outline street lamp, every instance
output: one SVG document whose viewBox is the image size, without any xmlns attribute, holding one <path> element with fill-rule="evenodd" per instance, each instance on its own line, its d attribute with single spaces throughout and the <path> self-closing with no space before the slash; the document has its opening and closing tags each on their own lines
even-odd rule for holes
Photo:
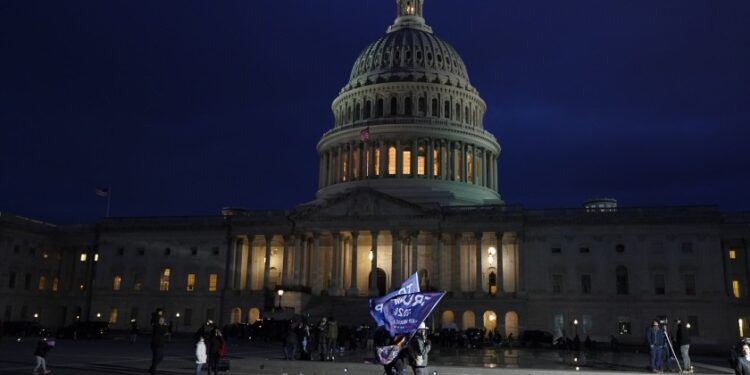
<svg viewBox="0 0 750 375">
<path fill-rule="evenodd" d="M 279 289 L 277 292 L 277 293 L 279 297 L 279 305 L 278 307 L 280 311 L 282 308 L 282 297 L 284 293 L 284 291 L 283 289 Z"/>
<path fill-rule="evenodd" d="M 180 316 L 181 316 L 179 312 L 176 312 L 175 315 L 175 319 L 176 321 L 174 330 L 175 332 L 173 333 L 177 333 L 178 331 L 179 324 L 179 320 Z"/>
<path fill-rule="evenodd" d="M 577 329 L 578 323 L 579 323 L 577 319 L 574 319 L 573 323 L 574 327 L 574 331 L 576 336 L 577 336 Z"/>
</svg>

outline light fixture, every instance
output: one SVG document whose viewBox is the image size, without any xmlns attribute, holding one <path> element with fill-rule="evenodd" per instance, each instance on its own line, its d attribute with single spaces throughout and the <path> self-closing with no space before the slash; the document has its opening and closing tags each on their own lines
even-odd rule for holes
<svg viewBox="0 0 750 375">
<path fill-rule="evenodd" d="M 279 296 L 283 296 L 284 292 L 284 290 L 283 289 L 279 289 L 277 292 L 277 293 Z"/>
<path fill-rule="evenodd" d="M 368 259 L 371 261 L 372 261 L 374 257 L 374 253 L 373 250 L 370 250 L 368 255 Z"/>
<path fill-rule="evenodd" d="M 175 317 L 179 319 L 180 318 L 180 314 L 178 311 L 175 315 Z"/>
<path fill-rule="evenodd" d="M 33 317 L 35 318 L 33 319 L 37 319 L 39 318 L 39 314 L 38 313 L 34 313 Z"/>
<path fill-rule="evenodd" d="M 491 255 L 495 255 L 496 253 L 496 248 L 494 247 L 489 247 L 488 249 L 488 253 Z"/>
<path fill-rule="evenodd" d="M 97 313 L 96 316 L 97 318 L 101 318 L 101 313 Z"/>
<path fill-rule="evenodd" d="M 493 255 L 489 254 L 487 260 L 488 258 L 488 262 L 491 266 L 494 263 L 494 259 Z"/>
<path fill-rule="evenodd" d="M 98 262 L 99 258 L 99 254 L 97 253 L 95 253 L 94 256 L 94 262 Z"/>
<path fill-rule="evenodd" d="M 576 319 L 574 319 L 573 323 L 574 325 L 578 325 L 578 320 Z"/>
</svg>

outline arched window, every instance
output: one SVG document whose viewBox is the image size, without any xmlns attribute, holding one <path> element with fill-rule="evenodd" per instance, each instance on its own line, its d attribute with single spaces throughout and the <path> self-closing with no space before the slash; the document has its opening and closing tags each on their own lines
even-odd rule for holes
<svg viewBox="0 0 750 375">
<path fill-rule="evenodd" d="M 442 313 L 441 320 L 441 324 L 443 329 L 456 329 L 454 313 L 450 310 L 447 310 Z"/>
<path fill-rule="evenodd" d="M 407 97 L 405 98 L 404 107 L 404 111 L 405 115 L 412 115 L 412 99 L 411 97 Z"/>
<path fill-rule="evenodd" d="M 475 328 L 475 315 L 473 311 L 469 310 L 468 310 L 464 312 L 462 322 L 462 329 L 465 330 L 471 328 Z"/>
<path fill-rule="evenodd" d="M 348 106 L 347 104 L 347 109 L 346 122 L 350 122 L 352 117 L 352 111 L 351 106 Z"/>
<path fill-rule="evenodd" d="M 426 165 L 426 151 L 424 146 L 420 146 L 418 147 L 417 156 L 417 173 L 420 177 L 425 175 Z"/>
<path fill-rule="evenodd" d="M 420 115 L 426 115 L 426 101 L 424 97 L 420 97 L 418 100 L 418 110 Z"/>
<path fill-rule="evenodd" d="M 395 175 L 396 173 L 396 149 L 393 145 L 388 148 L 388 174 L 391 175 Z"/>
<path fill-rule="evenodd" d="M 431 109 L 432 111 L 432 115 L 433 117 L 437 117 L 439 116 L 438 109 L 438 100 L 435 98 L 433 98 L 432 101 Z"/>
<path fill-rule="evenodd" d="M 493 311 L 486 311 L 483 315 L 483 326 L 487 336 L 491 333 L 494 335 L 497 327 L 497 314 Z"/>
<path fill-rule="evenodd" d="M 360 104 L 358 101 L 355 105 L 354 114 L 354 121 L 359 121 L 360 117 L 360 108 L 361 110 Z"/>
<path fill-rule="evenodd" d="M 377 287 L 380 297 L 384 295 L 386 291 L 386 275 L 385 271 L 380 268 L 377 268 L 377 277 L 376 279 Z M 371 276 L 371 271 L 369 275 L 368 273 L 368 284 L 369 288 L 372 288 L 371 280 L 373 279 L 369 276 Z"/>
<path fill-rule="evenodd" d="M 381 172 L 380 173 L 381 168 L 380 163 L 380 155 L 381 151 L 379 146 L 374 148 L 374 171 L 375 175 L 380 176 Z"/>
<path fill-rule="evenodd" d="M 161 273 L 160 282 L 160 291 L 168 291 L 169 289 L 170 282 L 171 270 L 170 268 L 164 268 Z"/>
<path fill-rule="evenodd" d="M 426 290 L 428 289 L 430 284 L 429 281 L 428 271 L 425 269 L 421 269 L 418 274 L 419 278 L 420 290 Z"/>
<path fill-rule="evenodd" d="M 488 286 L 489 294 L 493 296 L 496 295 L 497 289 L 497 278 L 496 269 L 494 268 L 490 268 L 489 271 L 488 282 Z"/>
<path fill-rule="evenodd" d="M 396 97 L 392 97 L 390 103 L 390 115 L 394 116 L 397 115 L 397 109 L 398 111 L 397 104 L 397 99 Z"/>
<path fill-rule="evenodd" d="M 505 314 L 505 333 L 506 337 L 512 334 L 516 340 L 518 338 L 519 329 L 518 324 L 518 314 L 514 311 L 510 311 Z"/>
<path fill-rule="evenodd" d="M 456 119 L 457 121 L 461 121 L 461 105 L 458 103 L 456 103 L 455 107 L 455 111 Z"/>
<path fill-rule="evenodd" d="M 467 123 L 469 123 L 469 116 L 470 118 L 469 112 L 469 108 L 467 105 L 465 108 L 465 112 L 464 121 Z"/>
<path fill-rule="evenodd" d="M 450 118 L 450 103 L 449 101 L 445 101 L 444 106 L 444 118 Z"/>
<path fill-rule="evenodd" d="M 235 307 L 231 312 L 230 320 L 230 324 L 237 324 L 241 323 L 242 315 L 242 311 L 239 307 Z"/>
<path fill-rule="evenodd" d="M 405 175 L 409 175 L 412 173 L 411 168 L 411 164 L 412 152 L 411 147 L 406 146 L 402 151 L 402 174 Z"/>
<path fill-rule="evenodd" d="M 122 277 L 118 275 L 115 275 L 113 279 L 113 290 L 115 291 L 119 291 L 121 287 Z"/>
<path fill-rule="evenodd" d="M 364 113 L 364 118 L 367 119 L 371 117 L 371 110 L 372 104 L 370 100 L 368 100 L 365 102 Z"/>
<path fill-rule="evenodd" d="M 377 99 L 376 110 L 376 117 L 382 117 L 384 114 L 384 101 L 382 98 L 378 98 L 380 99 Z"/>
<path fill-rule="evenodd" d="M 254 307 L 249 310 L 248 315 L 248 324 L 252 324 L 261 319 L 260 309 Z"/>
<path fill-rule="evenodd" d="M 622 266 L 618 266 L 616 269 L 616 291 L 618 295 L 625 295 L 629 293 L 628 276 L 628 272 L 626 267 Z"/>
</svg>

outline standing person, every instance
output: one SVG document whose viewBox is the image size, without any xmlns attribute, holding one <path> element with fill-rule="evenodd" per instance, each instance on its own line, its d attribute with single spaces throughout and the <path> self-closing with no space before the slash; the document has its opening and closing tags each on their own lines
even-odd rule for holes
<svg viewBox="0 0 750 375">
<path fill-rule="evenodd" d="M 136 342 L 138 333 L 138 325 L 136 319 L 131 319 L 129 332 L 130 334 L 130 343 L 132 344 Z"/>
<path fill-rule="evenodd" d="M 409 348 L 410 360 L 414 375 L 427 375 L 428 354 L 431 349 L 431 343 L 427 336 L 427 327 L 423 321 L 419 326 L 416 333 L 409 344 Z"/>
<path fill-rule="evenodd" d="M 196 366 L 195 375 L 200 375 L 203 366 L 207 361 L 207 352 L 204 338 L 200 337 L 196 346 Z"/>
<path fill-rule="evenodd" d="M 198 342 L 200 338 L 204 338 L 204 341 L 208 340 L 209 337 L 212 330 L 214 326 L 214 322 L 210 319 L 198 329 L 195 334 L 194 339 L 196 343 Z"/>
<path fill-rule="evenodd" d="M 741 354 L 737 360 L 735 370 L 735 375 L 750 375 L 750 346 L 747 344 L 743 344 L 741 348 Z"/>
<path fill-rule="evenodd" d="M 326 317 L 323 317 L 319 323 L 316 328 L 317 340 L 317 349 L 319 353 L 320 360 L 322 361 L 326 360 L 326 354 L 328 345 L 327 344 L 327 329 L 328 323 Z"/>
<path fill-rule="evenodd" d="M 336 322 L 333 317 L 329 317 L 328 326 L 326 332 L 326 340 L 328 344 L 327 360 L 332 361 L 335 359 L 335 354 L 337 346 L 338 332 L 338 326 Z"/>
<path fill-rule="evenodd" d="M 32 371 L 32 374 L 37 374 L 37 372 L 41 367 L 42 372 L 39 372 L 39 374 L 48 374 L 52 371 L 46 368 L 46 356 L 53 346 L 54 341 L 50 342 L 47 341 L 46 338 L 43 338 L 38 341 L 34 354 L 36 359 L 36 365 Z"/>
<path fill-rule="evenodd" d="M 289 327 L 285 337 L 285 343 L 284 347 L 285 359 L 290 360 L 294 360 L 296 356 L 298 341 L 298 326 L 301 324 L 297 322 L 292 322 Z"/>
<path fill-rule="evenodd" d="M 209 375 L 210 375 L 213 370 L 213 374 L 218 374 L 218 364 L 219 360 L 223 355 L 225 341 L 223 336 L 221 330 L 214 326 L 209 336 L 207 349 L 208 351 L 208 371 Z"/>
<path fill-rule="evenodd" d="M 683 373 L 692 373 L 693 371 L 689 354 L 689 350 L 691 342 L 691 338 L 689 329 L 685 323 L 679 318 L 677 318 L 676 345 L 680 348 L 681 356 L 683 363 Z"/>
<path fill-rule="evenodd" d="M 654 320 L 651 327 L 646 331 L 646 340 L 649 345 L 650 351 L 650 363 L 651 371 L 657 373 L 661 371 L 661 358 L 662 350 L 665 344 L 665 333 L 660 329 L 658 320 Z"/>
<path fill-rule="evenodd" d="M 156 319 L 156 323 L 153 325 L 151 342 L 152 360 L 149 370 L 150 375 L 156 374 L 158 365 L 163 359 L 165 342 L 167 334 L 167 325 L 163 316 L 158 316 Z"/>
</svg>

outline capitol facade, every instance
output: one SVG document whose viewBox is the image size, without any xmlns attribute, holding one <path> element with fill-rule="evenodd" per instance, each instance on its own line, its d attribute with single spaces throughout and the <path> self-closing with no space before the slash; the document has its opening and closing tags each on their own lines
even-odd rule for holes
<svg viewBox="0 0 750 375">
<path fill-rule="evenodd" d="M 694 344 L 727 344 L 750 331 L 750 213 L 726 213 L 713 206 L 626 208 L 611 199 L 592 200 L 575 209 L 530 209 L 505 204 L 498 192 L 497 162 L 501 149 L 497 139 L 482 126 L 487 105 L 470 81 L 466 65 L 453 47 L 435 35 L 423 17 L 423 0 L 397 0 L 397 17 L 384 35 L 366 47 L 354 63 L 349 80 L 332 103 L 334 125 L 318 142 L 319 182 L 316 199 L 288 210 L 265 211 L 229 208 L 212 217 L 109 218 L 84 226 L 59 226 L 18 216 L 0 215 L 0 318 L 5 321 L 34 320 L 54 328 L 79 320 L 108 320 L 115 329 L 127 329 L 132 318 L 146 326 L 151 311 L 162 306 L 175 321 L 178 330 L 195 330 L 208 318 L 224 323 L 253 322 L 261 317 L 307 312 L 314 319 L 331 314 L 346 325 L 370 322 L 366 300 L 395 288 L 412 273 L 419 273 L 422 289 L 448 292 L 428 322 L 432 327 L 485 328 L 516 336 L 524 330 L 541 330 L 603 341 L 614 335 L 622 342 L 642 343 L 644 330 L 655 317 L 682 318 L 691 324 Z"/>
</svg>

